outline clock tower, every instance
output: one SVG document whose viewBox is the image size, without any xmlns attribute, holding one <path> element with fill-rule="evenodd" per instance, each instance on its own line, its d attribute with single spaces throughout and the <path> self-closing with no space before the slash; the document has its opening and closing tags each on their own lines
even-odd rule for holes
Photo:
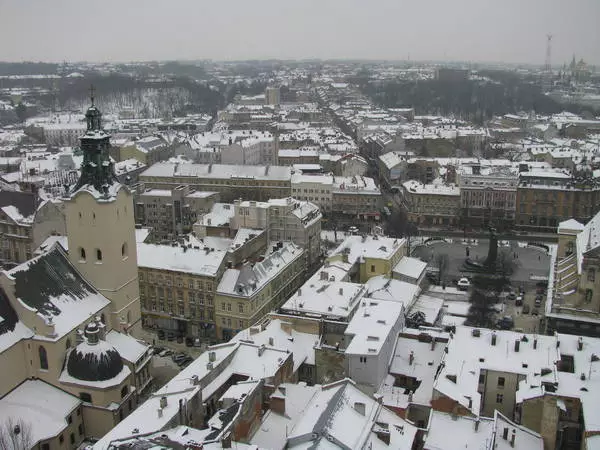
<svg viewBox="0 0 600 450">
<path fill-rule="evenodd" d="M 102 127 L 102 114 L 95 105 L 92 87 L 91 104 L 85 115 L 88 129 L 80 139 L 83 156 L 80 178 L 75 186 L 67 191 L 65 200 L 66 206 L 66 219 L 69 257 L 72 263 L 95 288 L 111 301 L 111 315 L 105 319 L 108 328 L 136 335 L 141 327 L 141 320 L 133 200 L 133 196 L 128 187 L 120 184 L 114 172 L 114 166 L 109 155 L 110 136 Z"/>
</svg>

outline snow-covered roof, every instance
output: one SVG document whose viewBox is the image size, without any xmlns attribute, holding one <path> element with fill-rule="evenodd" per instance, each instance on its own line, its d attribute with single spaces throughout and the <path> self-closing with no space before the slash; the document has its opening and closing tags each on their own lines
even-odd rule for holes
<svg viewBox="0 0 600 450">
<path fill-rule="evenodd" d="M 12 421 L 12 423 L 27 427 L 22 433 L 30 432 L 29 446 L 34 447 L 40 442 L 54 438 L 63 432 L 69 425 L 66 418 L 80 406 L 81 402 L 78 398 L 52 386 L 41 380 L 27 380 L 0 399 L 0 423 L 5 425 Z M 22 447 L 12 447 L 10 440 L 2 440 L 10 446 L 2 450 L 20 450 Z"/>
<path fill-rule="evenodd" d="M 261 289 L 272 279 L 280 273 L 288 266 L 300 258 L 304 256 L 304 250 L 300 247 L 292 242 L 284 242 L 282 247 L 271 253 L 264 259 L 253 266 L 247 265 L 239 269 L 226 269 L 216 291 L 218 294 L 225 295 L 244 296 L 248 297 L 253 295 Z"/>
<path fill-rule="evenodd" d="M 314 347 L 319 341 L 320 336 L 313 334 L 296 331 L 291 323 L 279 318 L 267 318 L 261 323 L 241 331 L 233 337 L 231 341 L 240 341 L 252 343 L 258 345 L 263 345 L 288 351 L 293 354 L 294 366 L 295 373 L 302 364 L 315 365 L 315 358 Z"/>
<path fill-rule="evenodd" d="M 215 203 L 212 207 L 210 212 L 205 214 L 198 219 L 197 223 L 206 226 L 211 226 L 215 227 L 220 226 L 227 226 L 230 222 L 231 218 L 235 217 L 235 210 L 233 204 L 225 203 Z"/>
<path fill-rule="evenodd" d="M 460 188 L 453 184 L 434 183 L 424 184 L 416 180 L 409 180 L 402 184 L 403 188 L 411 194 L 441 195 L 446 196 L 453 196 L 460 197 Z"/>
<path fill-rule="evenodd" d="M 399 280 L 387 278 L 386 276 L 381 275 L 370 278 L 365 284 L 367 291 L 365 297 L 374 300 L 382 300 L 395 302 L 403 304 L 406 309 L 410 308 L 416 299 L 420 291 L 420 288 L 414 284 Z"/>
<path fill-rule="evenodd" d="M 349 378 L 326 386 L 317 386 L 314 394 L 301 415 L 288 433 L 286 449 L 304 449 L 309 447 L 316 449 L 349 448 L 361 448 L 382 449 L 392 448 L 402 450 L 412 448 L 417 431 L 415 427 L 387 409 L 380 406 L 376 400 L 360 391 Z M 377 432 L 381 429 L 389 432 L 389 445 L 377 436 Z"/>
<path fill-rule="evenodd" d="M 15 281 L 15 295 L 25 308 L 35 313 L 48 324 L 54 324 L 54 333 L 50 335 L 35 334 L 37 339 L 48 340 L 56 340 L 78 327 L 83 323 L 99 314 L 110 303 L 108 299 L 94 289 L 71 264 L 61 246 L 56 243 L 51 250 L 24 263 L 7 272 L 8 276 Z"/>
<path fill-rule="evenodd" d="M 345 349 L 345 354 L 360 355 L 378 355 L 384 345 L 390 338 L 393 339 L 392 333 L 398 329 L 404 318 L 404 304 L 392 301 L 368 300 L 364 299 L 349 323 L 344 333 L 351 340 Z"/>
<path fill-rule="evenodd" d="M 306 315 L 310 317 L 326 317 L 348 319 L 353 313 L 366 292 L 366 288 L 360 284 L 346 282 L 323 280 L 317 280 L 313 278 L 305 283 L 297 292 L 285 302 L 281 308 L 284 311 L 294 314 Z"/>
<path fill-rule="evenodd" d="M 149 346 L 143 344 L 131 336 L 119 332 L 115 330 L 112 330 L 105 335 L 106 342 L 113 346 L 118 352 L 122 358 L 134 364 L 138 362 L 142 357 L 148 353 Z"/>
<path fill-rule="evenodd" d="M 142 177 L 170 177 L 185 178 L 183 177 L 210 179 L 251 179 L 260 180 L 289 181 L 291 178 L 291 168 L 284 166 L 237 165 L 205 164 L 185 164 L 162 162 L 155 164 L 139 175 Z"/>
<path fill-rule="evenodd" d="M 436 371 L 444 356 L 444 349 L 448 340 L 448 335 L 444 333 L 437 334 L 415 329 L 404 329 L 398 338 L 393 357 L 392 357 L 389 369 L 390 374 L 397 375 L 402 375 L 414 378 L 420 382 L 419 386 L 413 394 L 413 402 L 421 404 L 428 405 L 432 396 L 432 390 Z M 437 343 L 432 344 L 432 339 L 436 339 Z"/>
<path fill-rule="evenodd" d="M 573 231 L 578 232 L 584 230 L 584 225 L 574 219 L 569 219 L 559 223 L 558 229 L 558 233 L 561 234 L 569 231 Z"/>
<path fill-rule="evenodd" d="M 346 238 L 334 251 L 331 255 L 332 257 L 338 255 L 348 253 L 348 262 L 354 263 L 363 258 L 368 258 L 390 260 L 398 251 L 402 251 L 405 246 L 405 239 L 392 238 L 383 236 L 374 236 L 368 235 L 363 237 L 358 235 L 346 236 Z"/>
<path fill-rule="evenodd" d="M 407 317 L 413 316 L 416 313 L 422 313 L 427 324 L 435 325 L 436 320 L 438 319 L 443 306 L 444 300 L 439 298 L 428 295 L 422 295 L 413 303 L 408 312 Z"/>
<path fill-rule="evenodd" d="M 137 243 L 137 258 L 139 267 L 187 273 L 212 277 L 216 276 L 228 252 L 222 249 L 213 247 L 203 242 L 202 246 L 198 245 L 189 247 L 187 244 L 181 245 L 169 245 L 149 244 L 143 243 Z"/>
<path fill-rule="evenodd" d="M 257 380 L 274 376 L 280 368 L 292 355 L 283 350 L 268 347 L 259 352 L 259 346 L 242 342 L 232 342 L 211 347 L 157 391 L 94 445 L 94 450 L 107 450 L 111 441 L 132 436 L 134 428 L 138 430 L 138 434 L 151 433 L 165 429 L 180 412 L 179 401 L 190 402 L 195 398 L 207 401 L 225 385 L 234 374 L 239 376 Z M 160 407 L 161 397 L 166 397 L 167 403 L 165 407 Z M 162 413 L 156 412 L 162 408 Z"/>
<path fill-rule="evenodd" d="M 409 257 L 404 255 L 392 270 L 393 274 L 403 276 L 411 279 L 418 280 L 427 268 L 427 263 L 417 258 Z"/>
<path fill-rule="evenodd" d="M 475 418 L 463 416 L 458 417 L 455 415 L 434 410 L 431 410 L 427 432 L 424 438 L 424 449 L 431 449 L 458 450 L 477 450 L 491 448 L 488 442 L 494 430 L 494 420 L 490 418 Z"/>
</svg>

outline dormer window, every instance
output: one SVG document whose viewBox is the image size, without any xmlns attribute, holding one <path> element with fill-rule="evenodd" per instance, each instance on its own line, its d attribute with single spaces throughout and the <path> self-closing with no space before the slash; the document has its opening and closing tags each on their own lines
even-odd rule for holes
<svg viewBox="0 0 600 450">
<path fill-rule="evenodd" d="M 100 249 L 96 249 L 96 258 L 97 262 L 101 262 L 103 257 L 102 252 Z"/>
</svg>

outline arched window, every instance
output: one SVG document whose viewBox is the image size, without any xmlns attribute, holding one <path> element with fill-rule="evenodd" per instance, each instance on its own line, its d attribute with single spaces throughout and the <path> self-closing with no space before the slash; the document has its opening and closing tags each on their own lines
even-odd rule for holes
<svg viewBox="0 0 600 450">
<path fill-rule="evenodd" d="M 128 256 L 128 247 L 126 242 L 122 244 L 122 248 L 121 249 L 122 255 L 124 258 Z"/>
<path fill-rule="evenodd" d="M 86 253 L 84 248 L 82 247 L 80 247 L 79 250 L 80 260 L 85 261 L 86 259 Z"/>
<path fill-rule="evenodd" d="M 102 251 L 100 249 L 96 249 L 96 257 L 97 261 L 102 261 Z"/>
<path fill-rule="evenodd" d="M 40 368 L 43 370 L 48 370 L 48 364 L 47 353 L 44 347 L 43 346 L 39 346 L 39 352 Z"/>
</svg>

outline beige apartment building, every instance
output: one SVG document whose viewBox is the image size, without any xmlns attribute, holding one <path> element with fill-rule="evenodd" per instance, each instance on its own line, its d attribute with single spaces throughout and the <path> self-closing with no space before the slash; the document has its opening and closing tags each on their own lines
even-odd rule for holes
<svg viewBox="0 0 600 450">
<path fill-rule="evenodd" d="M 209 212 L 214 204 L 219 201 L 219 195 L 215 192 L 194 191 L 186 185 L 178 186 L 170 190 L 160 189 L 146 189 L 142 184 L 137 186 L 137 193 L 135 197 L 135 216 L 136 224 L 152 228 L 153 238 L 157 240 L 171 240 L 180 235 L 191 232 L 197 218 Z"/>
<path fill-rule="evenodd" d="M 245 200 L 266 201 L 271 198 L 281 198 L 289 196 L 291 192 L 291 167 L 269 165 L 251 166 L 208 164 L 156 163 L 141 174 L 139 180 L 145 184 L 147 188 L 156 189 L 172 189 L 178 186 L 186 185 L 197 191 L 218 192 L 222 202 L 230 202 L 240 198 Z"/>
<path fill-rule="evenodd" d="M 271 311 L 276 309 L 296 291 L 303 284 L 306 265 L 305 253 L 302 248 L 291 242 L 278 244 L 276 249 L 261 261 L 253 265 L 248 264 L 238 269 L 226 269 L 216 291 L 215 300 L 217 338 L 226 341 L 242 330 L 258 322 Z"/>
<path fill-rule="evenodd" d="M 268 241 L 276 242 L 281 241 L 290 241 L 305 249 L 307 260 L 309 266 L 318 263 L 321 255 L 321 240 L 320 235 L 322 213 L 316 205 L 307 201 L 300 201 L 290 197 L 279 199 L 271 199 L 266 202 L 244 201 L 236 200 L 233 205 L 234 213 L 229 226 L 233 229 L 246 228 L 266 230 Z"/>
<path fill-rule="evenodd" d="M 141 302 L 144 326 L 165 331 L 167 336 L 181 337 L 206 338 L 213 339 L 215 335 L 215 310 L 214 301 L 216 288 L 226 267 L 228 240 L 210 237 L 198 242 L 170 245 L 138 244 L 139 275 Z"/>
<path fill-rule="evenodd" d="M 407 214 L 409 222 L 416 225 L 433 226 L 450 226 L 458 224 L 460 219 L 460 210 L 461 200 L 460 191 L 458 187 L 454 185 L 440 184 L 423 184 L 415 180 L 410 180 L 402 184 L 402 205 Z"/>
<path fill-rule="evenodd" d="M 312 202 L 319 206 L 325 214 L 337 214 L 354 217 L 360 220 L 379 219 L 382 199 L 381 192 L 372 178 L 360 176 L 342 177 L 327 175 L 309 175 L 295 174 L 292 178 L 292 196 L 297 199 Z"/>
</svg>

